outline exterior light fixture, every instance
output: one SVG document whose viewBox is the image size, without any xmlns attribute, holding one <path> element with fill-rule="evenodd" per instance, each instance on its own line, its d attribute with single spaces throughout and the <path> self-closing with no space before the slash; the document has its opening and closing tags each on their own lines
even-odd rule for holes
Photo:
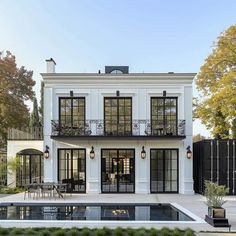
<svg viewBox="0 0 236 236">
<path fill-rule="evenodd" d="M 143 159 L 147 158 L 146 157 L 146 151 L 144 150 L 144 146 L 142 146 L 141 157 Z"/>
<path fill-rule="evenodd" d="M 190 148 L 190 147 L 189 145 L 186 149 L 187 151 L 186 155 L 188 159 L 191 159 L 192 157 L 192 152 Z"/>
<path fill-rule="evenodd" d="M 49 158 L 49 148 L 46 144 L 46 148 L 44 152 L 44 158 L 47 159 Z"/>
<path fill-rule="evenodd" d="M 96 158 L 95 157 L 94 147 L 92 145 L 90 153 L 90 158 L 92 159 Z"/>
</svg>

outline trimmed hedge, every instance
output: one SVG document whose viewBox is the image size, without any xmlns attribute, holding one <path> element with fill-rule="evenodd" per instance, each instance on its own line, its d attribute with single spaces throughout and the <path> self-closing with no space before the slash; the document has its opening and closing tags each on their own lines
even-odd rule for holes
<svg viewBox="0 0 236 236">
<path fill-rule="evenodd" d="M 181 230 L 177 228 L 173 229 L 173 230 L 165 227 L 161 229 L 157 229 L 153 228 L 149 229 L 142 228 L 138 229 L 128 228 L 121 228 L 119 227 L 115 229 L 110 229 L 105 227 L 103 228 L 90 229 L 88 228 L 72 228 L 68 229 L 58 228 L 0 228 L 0 235 L 8 235 L 10 236 L 15 235 L 24 236 L 28 235 L 43 236 L 173 236 L 194 236 L 195 234 L 191 229 Z"/>
</svg>

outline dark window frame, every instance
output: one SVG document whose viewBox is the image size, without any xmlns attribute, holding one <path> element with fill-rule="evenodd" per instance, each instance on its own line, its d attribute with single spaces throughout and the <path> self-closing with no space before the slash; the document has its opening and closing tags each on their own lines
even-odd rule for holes
<svg viewBox="0 0 236 236">
<path fill-rule="evenodd" d="M 100 171 L 101 169 L 101 174 L 100 178 L 101 182 L 101 193 L 108 194 L 120 194 L 135 193 L 136 178 L 135 171 L 136 173 L 135 160 L 135 150 L 136 152 L 135 148 L 101 148 L 101 165 L 100 163 L 101 168 Z M 116 158 L 118 161 L 119 157 L 119 151 L 126 150 L 132 150 L 134 154 L 133 161 L 134 159 L 133 164 L 133 170 L 134 178 L 133 187 L 133 191 L 127 192 L 119 192 L 119 184 L 117 181 L 117 191 L 115 192 L 103 191 L 103 184 L 102 175 L 103 167 L 102 163 L 103 153 L 104 150 L 116 150 L 117 154 L 117 158 Z"/>
<path fill-rule="evenodd" d="M 84 191 L 73 191 L 73 193 L 86 193 L 87 184 L 86 181 L 87 183 L 86 168 L 86 148 L 58 148 L 57 151 L 57 180 L 60 181 L 59 178 L 60 178 L 59 173 L 60 175 L 59 170 L 60 172 L 59 156 L 60 150 L 69 151 L 70 151 L 71 155 L 71 161 L 70 159 L 71 163 L 71 176 L 68 177 L 72 178 L 73 176 L 73 152 L 74 150 L 78 151 L 83 150 L 85 155 L 84 158 L 84 168 L 85 176 Z M 67 171 L 67 178 L 69 173 Z"/>
<path fill-rule="evenodd" d="M 150 151 L 150 193 L 179 193 L 179 149 L 177 148 L 151 148 Z M 163 160 L 162 158 L 163 164 L 163 191 L 152 191 L 151 180 L 152 182 L 152 163 L 151 152 L 152 150 L 171 151 L 177 151 L 177 191 L 165 191 L 165 184 L 164 186 L 165 180 L 165 153 L 163 156 Z"/>
<path fill-rule="evenodd" d="M 116 99 L 117 101 L 117 130 L 115 135 L 113 134 L 110 136 L 123 136 L 121 135 L 119 135 L 119 126 L 118 128 L 119 120 L 119 100 L 122 99 L 129 99 L 130 101 L 131 112 L 130 119 L 130 132 L 125 134 L 125 131 L 123 135 L 126 136 L 127 135 L 132 136 L 133 132 L 132 122 L 133 118 L 133 101 L 132 97 L 112 97 L 114 96 L 110 97 L 108 96 L 103 98 L 103 108 L 104 112 L 103 110 L 104 124 L 104 130 L 103 130 L 105 135 L 107 135 L 106 132 L 107 134 L 106 125 L 106 113 L 105 109 L 106 109 L 105 103 L 106 99 Z M 124 107 L 126 107 L 125 105 Z M 125 125 L 125 122 L 124 123 Z"/>
<path fill-rule="evenodd" d="M 63 99 L 67 100 L 71 100 L 70 105 L 71 112 L 70 117 L 71 120 L 69 128 L 78 128 L 78 126 L 74 126 L 73 117 L 73 100 L 74 100 L 78 99 L 78 103 L 80 99 L 84 101 L 84 117 L 83 115 L 84 122 L 84 126 L 85 128 L 86 118 L 86 98 L 84 97 L 59 97 L 59 126 L 62 127 L 63 127 L 62 125 L 61 118 L 62 114 L 61 113 L 61 102 Z M 78 113 L 78 124 L 79 122 L 79 111 Z M 79 106 L 78 107 L 79 109 Z M 66 115 L 65 116 L 66 118 Z"/>
<path fill-rule="evenodd" d="M 19 158 L 19 167 L 16 171 L 17 178 L 16 182 L 16 186 L 25 186 L 23 185 L 28 184 L 26 181 L 27 178 L 25 177 L 29 177 L 29 183 L 33 183 L 34 178 L 38 176 L 32 176 L 32 162 L 34 158 L 34 161 L 37 157 L 37 163 L 39 163 L 39 182 L 41 183 L 43 179 L 43 177 L 42 172 L 43 174 L 42 166 L 42 162 L 44 165 L 43 154 L 32 154 L 28 153 L 30 154 L 20 154 L 16 156 Z M 26 165 L 27 161 L 28 158 L 28 166 Z"/>
<path fill-rule="evenodd" d="M 166 120 L 167 120 L 166 118 L 168 117 L 165 113 L 166 102 L 164 101 L 167 99 L 175 99 L 176 101 L 176 112 L 175 119 L 176 123 L 175 128 L 175 132 L 174 136 L 177 136 L 178 134 L 178 97 L 176 96 L 171 97 L 171 96 L 166 97 L 154 96 L 156 97 L 151 97 L 150 108 L 150 112 L 151 128 L 151 134 L 153 134 L 155 129 L 153 129 L 153 111 L 152 113 L 153 109 L 152 110 L 153 106 L 153 100 L 156 99 L 162 99 L 163 101 L 163 119 L 162 119 L 164 123 L 163 124 L 163 129 L 166 130 Z"/>
</svg>

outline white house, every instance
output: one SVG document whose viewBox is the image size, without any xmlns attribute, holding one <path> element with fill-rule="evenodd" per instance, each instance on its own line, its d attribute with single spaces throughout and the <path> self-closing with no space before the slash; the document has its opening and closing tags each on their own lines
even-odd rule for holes
<svg viewBox="0 0 236 236">
<path fill-rule="evenodd" d="M 47 62 L 47 72 L 41 74 L 45 85 L 44 92 L 44 149 L 49 152 L 48 158 L 44 158 L 44 181 L 57 181 L 70 184 L 71 191 L 80 193 L 170 193 L 193 194 L 192 157 L 187 158 L 187 148 L 192 151 L 192 83 L 195 73 L 129 73 L 128 66 L 107 66 L 104 73 L 56 73 L 54 60 L 50 58 Z"/>
</svg>

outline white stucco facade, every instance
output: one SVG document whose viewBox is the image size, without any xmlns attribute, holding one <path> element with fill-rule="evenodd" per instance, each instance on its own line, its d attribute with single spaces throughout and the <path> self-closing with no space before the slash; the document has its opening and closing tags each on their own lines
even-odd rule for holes
<svg viewBox="0 0 236 236">
<path fill-rule="evenodd" d="M 135 193 L 150 193 L 150 150 L 155 148 L 162 149 L 178 149 L 178 192 L 182 194 L 193 194 L 192 159 L 186 158 L 186 149 L 189 145 L 192 151 L 192 81 L 195 75 L 194 73 L 164 73 L 106 74 L 100 74 L 90 73 L 86 74 L 60 73 L 55 73 L 54 61 L 49 60 L 47 65 L 48 71 L 42 75 L 45 86 L 44 91 L 44 150 L 47 144 L 49 148 L 50 154 L 49 158 L 44 160 L 44 181 L 58 181 L 58 149 L 86 149 L 86 193 L 101 193 L 101 149 L 125 149 L 129 148 L 135 150 Z M 177 97 L 177 116 L 179 120 L 185 120 L 185 136 L 173 138 L 168 136 L 162 137 L 151 138 L 145 135 L 144 131 L 145 127 L 141 124 L 139 137 L 112 137 L 106 138 L 94 137 L 93 133 L 87 137 L 53 137 L 52 133 L 51 120 L 59 120 L 59 101 L 60 97 L 70 97 L 73 90 L 73 97 L 85 97 L 85 114 L 86 120 L 104 120 L 104 97 L 116 97 L 119 90 L 119 97 L 128 97 L 132 98 L 132 120 L 151 120 L 151 97 L 163 97 L 163 91 L 166 91 L 166 97 Z M 141 151 L 143 145 L 147 154 L 145 159 L 141 159 Z M 92 145 L 94 148 L 95 154 L 95 158 L 91 159 L 89 155 Z M 95 129 L 92 124 L 91 130 Z"/>
</svg>

